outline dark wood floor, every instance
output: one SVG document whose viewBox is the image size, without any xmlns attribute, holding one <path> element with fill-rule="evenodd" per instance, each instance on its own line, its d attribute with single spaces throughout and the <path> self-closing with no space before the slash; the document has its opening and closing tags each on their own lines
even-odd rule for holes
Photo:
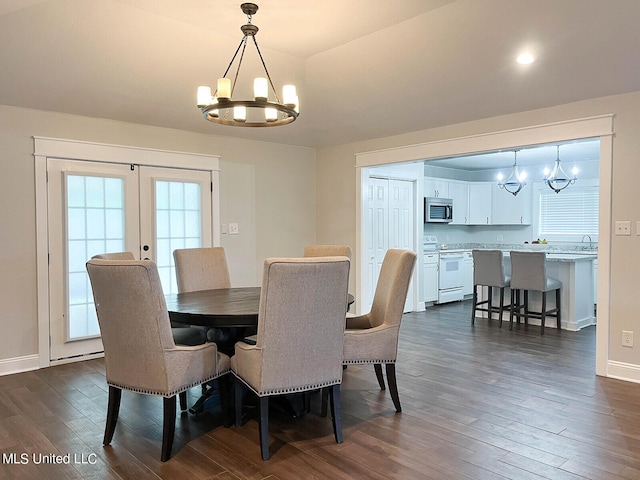
<svg viewBox="0 0 640 480">
<path fill-rule="evenodd" d="M 505 479 L 640 479 L 640 385 L 594 376 L 595 327 L 576 332 L 549 330 L 541 337 L 538 327 L 508 329 L 482 319 L 471 327 L 469 301 L 427 309 L 426 313 L 404 315 L 397 368 L 403 413 L 396 415 L 388 393 L 379 391 L 372 367 L 351 366 L 345 371 L 342 392 L 344 444 L 335 444 L 329 419 L 318 417 L 319 398 L 313 398 L 312 413 L 296 420 L 279 414 L 271 420 L 271 461 L 260 460 L 257 423 L 251 420 L 240 428 L 222 428 L 215 414 L 199 420 L 190 415 L 178 419 L 173 458 L 164 464 L 160 462 L 162 400 L 124 391 L 120 419 L 111 447 L 101 446 L 107 402 L 103 360 L 94 360 L 0 378 L 0 479 L 144 479 L 148 478 L 239 479 Z M 72 465 L 33 464 L 32 455 L 70 454 Z M 8 464 L 10 453 L 28 454 L 28 464 Z M 195 400 L 200 390 L 192 389 L 190 399 Z"/>
</svg>

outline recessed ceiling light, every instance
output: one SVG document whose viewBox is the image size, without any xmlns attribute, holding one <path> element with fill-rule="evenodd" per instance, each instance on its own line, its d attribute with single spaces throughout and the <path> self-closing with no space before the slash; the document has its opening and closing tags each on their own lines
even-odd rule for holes
<svg viewBox="0 0 640 480">
<path fill-rule="evenodd" d="M 530 64 L 534 62 L 536 60 L 534 56 L 530 53 L 521 53 L 517 58 L 517 62 L 521 64 Z"/>
</svg>

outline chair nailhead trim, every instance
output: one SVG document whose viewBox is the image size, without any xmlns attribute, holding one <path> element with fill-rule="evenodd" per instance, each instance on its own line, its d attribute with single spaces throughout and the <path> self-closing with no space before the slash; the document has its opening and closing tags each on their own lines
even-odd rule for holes
<svg viewBox="0 0 640 480">
<path fill-rule="evenodd" d="M 131 391 L 142 394 L 162 396 L 168 398 L 172 397 L 189 389 L 195 387 L 212 380 L 218 378 L 224 374 L 229 373 L 230 369 L 228 369 L 207 377 L 201 380 L 188 385 L 184 385 L 169 392 L 157 391 L 142 389 L 119 384 L 114 382 L 107 381 L 108 385 L 118 388 Z"/>
</svg>

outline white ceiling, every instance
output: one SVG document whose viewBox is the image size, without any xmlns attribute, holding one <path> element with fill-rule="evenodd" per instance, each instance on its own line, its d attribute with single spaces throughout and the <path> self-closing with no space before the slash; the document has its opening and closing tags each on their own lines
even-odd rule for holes
<svg viewBox="0 0 640 480">
<path fill-rule="evenodd" d="M 500 169 L 505 170 L 512 166 L 517 154 L 517 163 L 520 168 L 526 167 L 537 166 L 552 168 L 556 158 L 560 158 L 562 167 L 566 172 L 570 172 L 573 166 L 577 166 L 587 162 L 598 162 L 600 158 L 600 139 L 588 139 L 558 144 L 533 146 L 514 150 L 504 150 L 474 155 L 454 157 L 427 161 L 428 165 L 471 171 L 476 171 Z"/>
<path fill-rule="evenodd" d="M 204 121 L 195 105 L 195 88 L 201 84 L 214 85 L 227 66 L 242 36 L 239 27 L 247 21 L 235 0 L 0 0 L 0 104 L 68 113 L 222 135 L 317 147 L 370 139 L 609 95 L 640 90 L 640 64 L 636 50 L 640 42 L 640 0 L 325 0 L 313 2 L 298 0 L 262 0 L 252 22 L 260 28 L 257 39 L 275 84 L 296 83 L 302 110 L 298 121 L 285 127 L 253 129 L 221 126 Z M 515 63 L 515 57 L 524 47 L 533 49 L 539 61 L 526 67 Z M 238 82 L 249 84 L 256 71 L 246 60 Z"/>
</svg>

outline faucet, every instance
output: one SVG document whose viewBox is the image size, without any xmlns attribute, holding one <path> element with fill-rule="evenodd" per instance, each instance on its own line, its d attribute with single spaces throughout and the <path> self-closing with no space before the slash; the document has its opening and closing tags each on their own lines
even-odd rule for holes
<svg viewBox="0 0 640 480">
<path fill-rule="evenodd" d="M 590 235 L 583 235 L 581 242 L 581 243 L 585 241 L 585 238 L 588 238 L 589 240 L 589 249 L 592 249 L 592 239 Z"/>
</svg>

